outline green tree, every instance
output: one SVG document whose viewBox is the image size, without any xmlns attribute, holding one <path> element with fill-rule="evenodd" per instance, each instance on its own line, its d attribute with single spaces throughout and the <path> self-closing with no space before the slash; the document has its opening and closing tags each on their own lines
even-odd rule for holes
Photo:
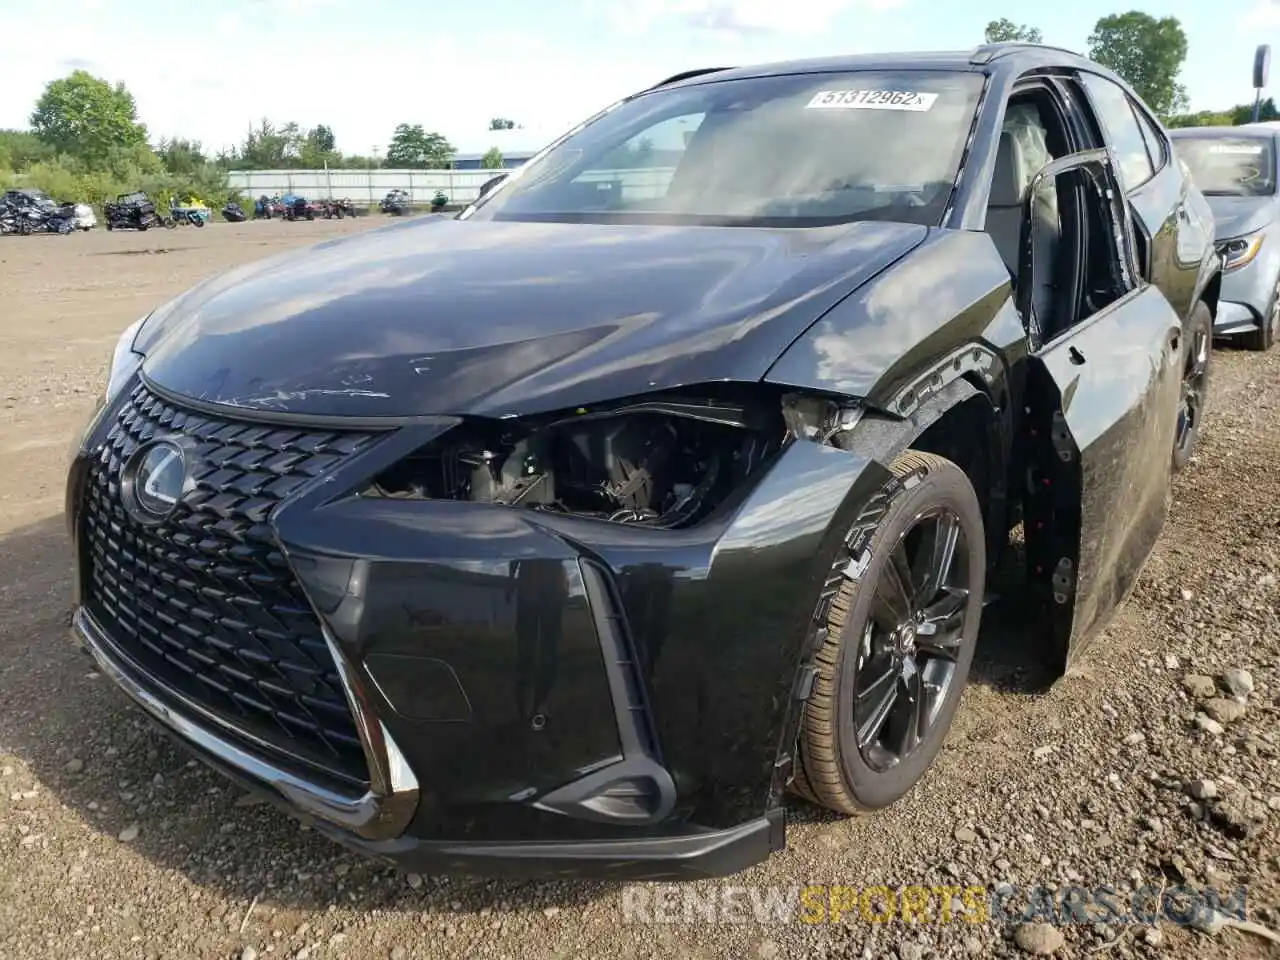
<svg viewBox="0 0 1280 960">
<path fill-rule="evenodd" d="M 505 118 L 494 118 L 490 120 L 489 130 L 492 131 L 514 129 L 516 125 L 513 120 Z"/>
<path fill-rule="evenodd" d="M 6 168 L 21 172 L 37 162 L 52 160 L 56 151 L 52 146 L 44 142 L 32 132 L 23 130 L 0 130 L 0 168 Z"/>
<path fill-rule="evenodd" d="M 335 136 L 331 128 L 326 125 L 320 124 L 308 131 L 306 138 L 310 147 L 315 151 L 322 154 L 327 154 L 335 152 L 336 146 Z"/>
<path fill-rule="evenodd" d="M 113 86 L 83 70 L 76 70 L 68 76 L 48 83 L 29 120 L 37 136 L 60 152 L 77 158 L 89 165 L 101 163 L 112 149 L 127 148 L 147 142 L 146 126 L 138 122 L 134 98 L 121 82 Z"/>
<path fill-rule="evenodd" d="M 482 168 L 487 169 L 501 169 L 504 165 L 504 159 L 500 150 L 496 146 L 490 148 L 483 157 L 481 163 Z"/>
<path fill-rule="evenodd" d="M 1110 68 L 1126 80 L 1151 109 L 1163 117 L 1184 109 L 1188 103 L 1184 87 L 1177 80 L 1186 57 L 1188 48 L 1187 38 L 1179 20 L 1171 16 L 1158 19 L 1140 11 L 1133 10 L 1099 19 L 1088 39 L 1089 54 L 1092 59 Z"/>
<path fill-rule="evenodd" d="M 449 166 L 456 150 L 442 134 L 425 131 L 421 124 L 398 124 L 387 148 L 386 158 L 387 166 L 403 168 L 444 168 Z"/>
<path fill-rule="evenodd" d="M 198 141 L 192 141 L 179 138 L 163 139 L 156 146 L 155 152 L 168 172 L 181 176 L 189 176 L 201 170 L 209 161 L 202 151 L 202 144 Z"/>
<path fill-rule="evenodd" d="M 1043 43 L 1043 33 L 1037 28 L 1022 24 L 1018 24 L 1006 18 L 989 21 L 985 29 L 985 38 L 987 43 L 1006 42 L 1011 41 L 1031 43 Z"/>
</svg>

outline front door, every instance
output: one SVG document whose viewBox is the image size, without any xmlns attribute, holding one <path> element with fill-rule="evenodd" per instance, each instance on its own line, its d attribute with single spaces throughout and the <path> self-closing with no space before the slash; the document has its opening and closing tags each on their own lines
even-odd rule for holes
<svg viewBox="0 0 1280 960">
<path fill-rule="evenodd" d="M 1070 253 L 1049 266 L 1034 263 L 1030 243 L 1024 245 L 1023 271 L 1052 270 L 1052 283 L 1066 301 L 1059 326 L 1032 356 L 1028 380 L 1027 440 L 1031 449 L 1026 495 L 1026 537 L 1030 578 L 1048 608 L 1054 649 L 1062 667 L 1105 622 L 1132 587 L 1157 538 L 1167 512 L 1170 469 L 1181 378 L 1181 321 L 1161 292 L 1141 279 L 1133 252 L 1132 227 L 1110 156 L 1104 151 L 1091 151 L 1052 162 L 1033 181 L 1028 197 L 1048 181 L 1056 182 L 1063 211 L 1061 242 Z M 1029 224 L 1033 214 L 1029 199 L 1024 216 Z"/>
</svg>

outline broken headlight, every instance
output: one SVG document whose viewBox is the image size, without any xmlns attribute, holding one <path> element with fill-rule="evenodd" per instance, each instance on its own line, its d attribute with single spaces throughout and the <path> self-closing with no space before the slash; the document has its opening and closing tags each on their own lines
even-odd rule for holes
<svg viewBox="0 0 1280 960">
<path fill-rule="evenodd" d="M 766 411 L 715 402 L 649 400 L 600 412 L 583 410 L 534 422 L 473 420 L 460 425 L 379 475 L 365 495 L 401 498 L 464 501 L 504 505 L 615 522 L 674 528 L 689 526 L 707 517 L 779 450 L 788 438 L 779 407 Z"/>
</svg>

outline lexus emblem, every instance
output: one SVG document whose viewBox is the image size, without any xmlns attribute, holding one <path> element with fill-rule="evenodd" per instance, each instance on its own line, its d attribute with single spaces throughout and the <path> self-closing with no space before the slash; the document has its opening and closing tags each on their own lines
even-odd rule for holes
<svg viewBox="0 0 1280 960">
<path fill-rule="evenodd" d="M 134 517 L 143 523 L 161 523 L 172 515 L 185 490 L 187 479 L 186 459 L 182 448 L 171 442 L 162 440 L 140 448 L 131 458 L 124 471 L 121 488 L 125 506 Z"/>
</svg>

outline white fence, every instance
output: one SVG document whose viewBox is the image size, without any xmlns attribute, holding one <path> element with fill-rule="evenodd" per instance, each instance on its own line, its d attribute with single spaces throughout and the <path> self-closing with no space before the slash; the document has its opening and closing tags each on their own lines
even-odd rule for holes
<svg viewBox="0 0 1280 960">
<path fill-rule="evenodd" d="M 245 196 L 256 198 L 260 196 L 292 193 L 312 198 L 347 198 L 357 203 L 377 204 L 392 188 L 408 190 L 415 203 L 429 204 L 437 191 L 442 191 L 452 204 L 466 204 L 476 199 L 483 183 L 505 171 L 499 170 L 399 170 L 378 168 L 367 170 L 282 170 L 234 171 L 229 174 L 229 185 Z"/>
<path fill-rule="evenodd" d="M 481 185 L 506 170 L 424 170 L 379 168 L 367 170 L 282 170 L 234 171 L 229 174 L 229 185 L 242 195 L 252 198 L 292 193 L 315 199 L 328 198 L 347 198 L 357 203 L 377 204 L 391 189 L 407 189 L 415 203 L 429 204 L 438 191 L 444 192 L 451 204 L 462 205 L 477 199 Z M 663 196 L 675 168 L 665 167 L 628 170 L 594 170 L 585 172 L 576 179 L 583 181 L 615 181 L 630 199 L 652 198 Z"/>
</svg>

